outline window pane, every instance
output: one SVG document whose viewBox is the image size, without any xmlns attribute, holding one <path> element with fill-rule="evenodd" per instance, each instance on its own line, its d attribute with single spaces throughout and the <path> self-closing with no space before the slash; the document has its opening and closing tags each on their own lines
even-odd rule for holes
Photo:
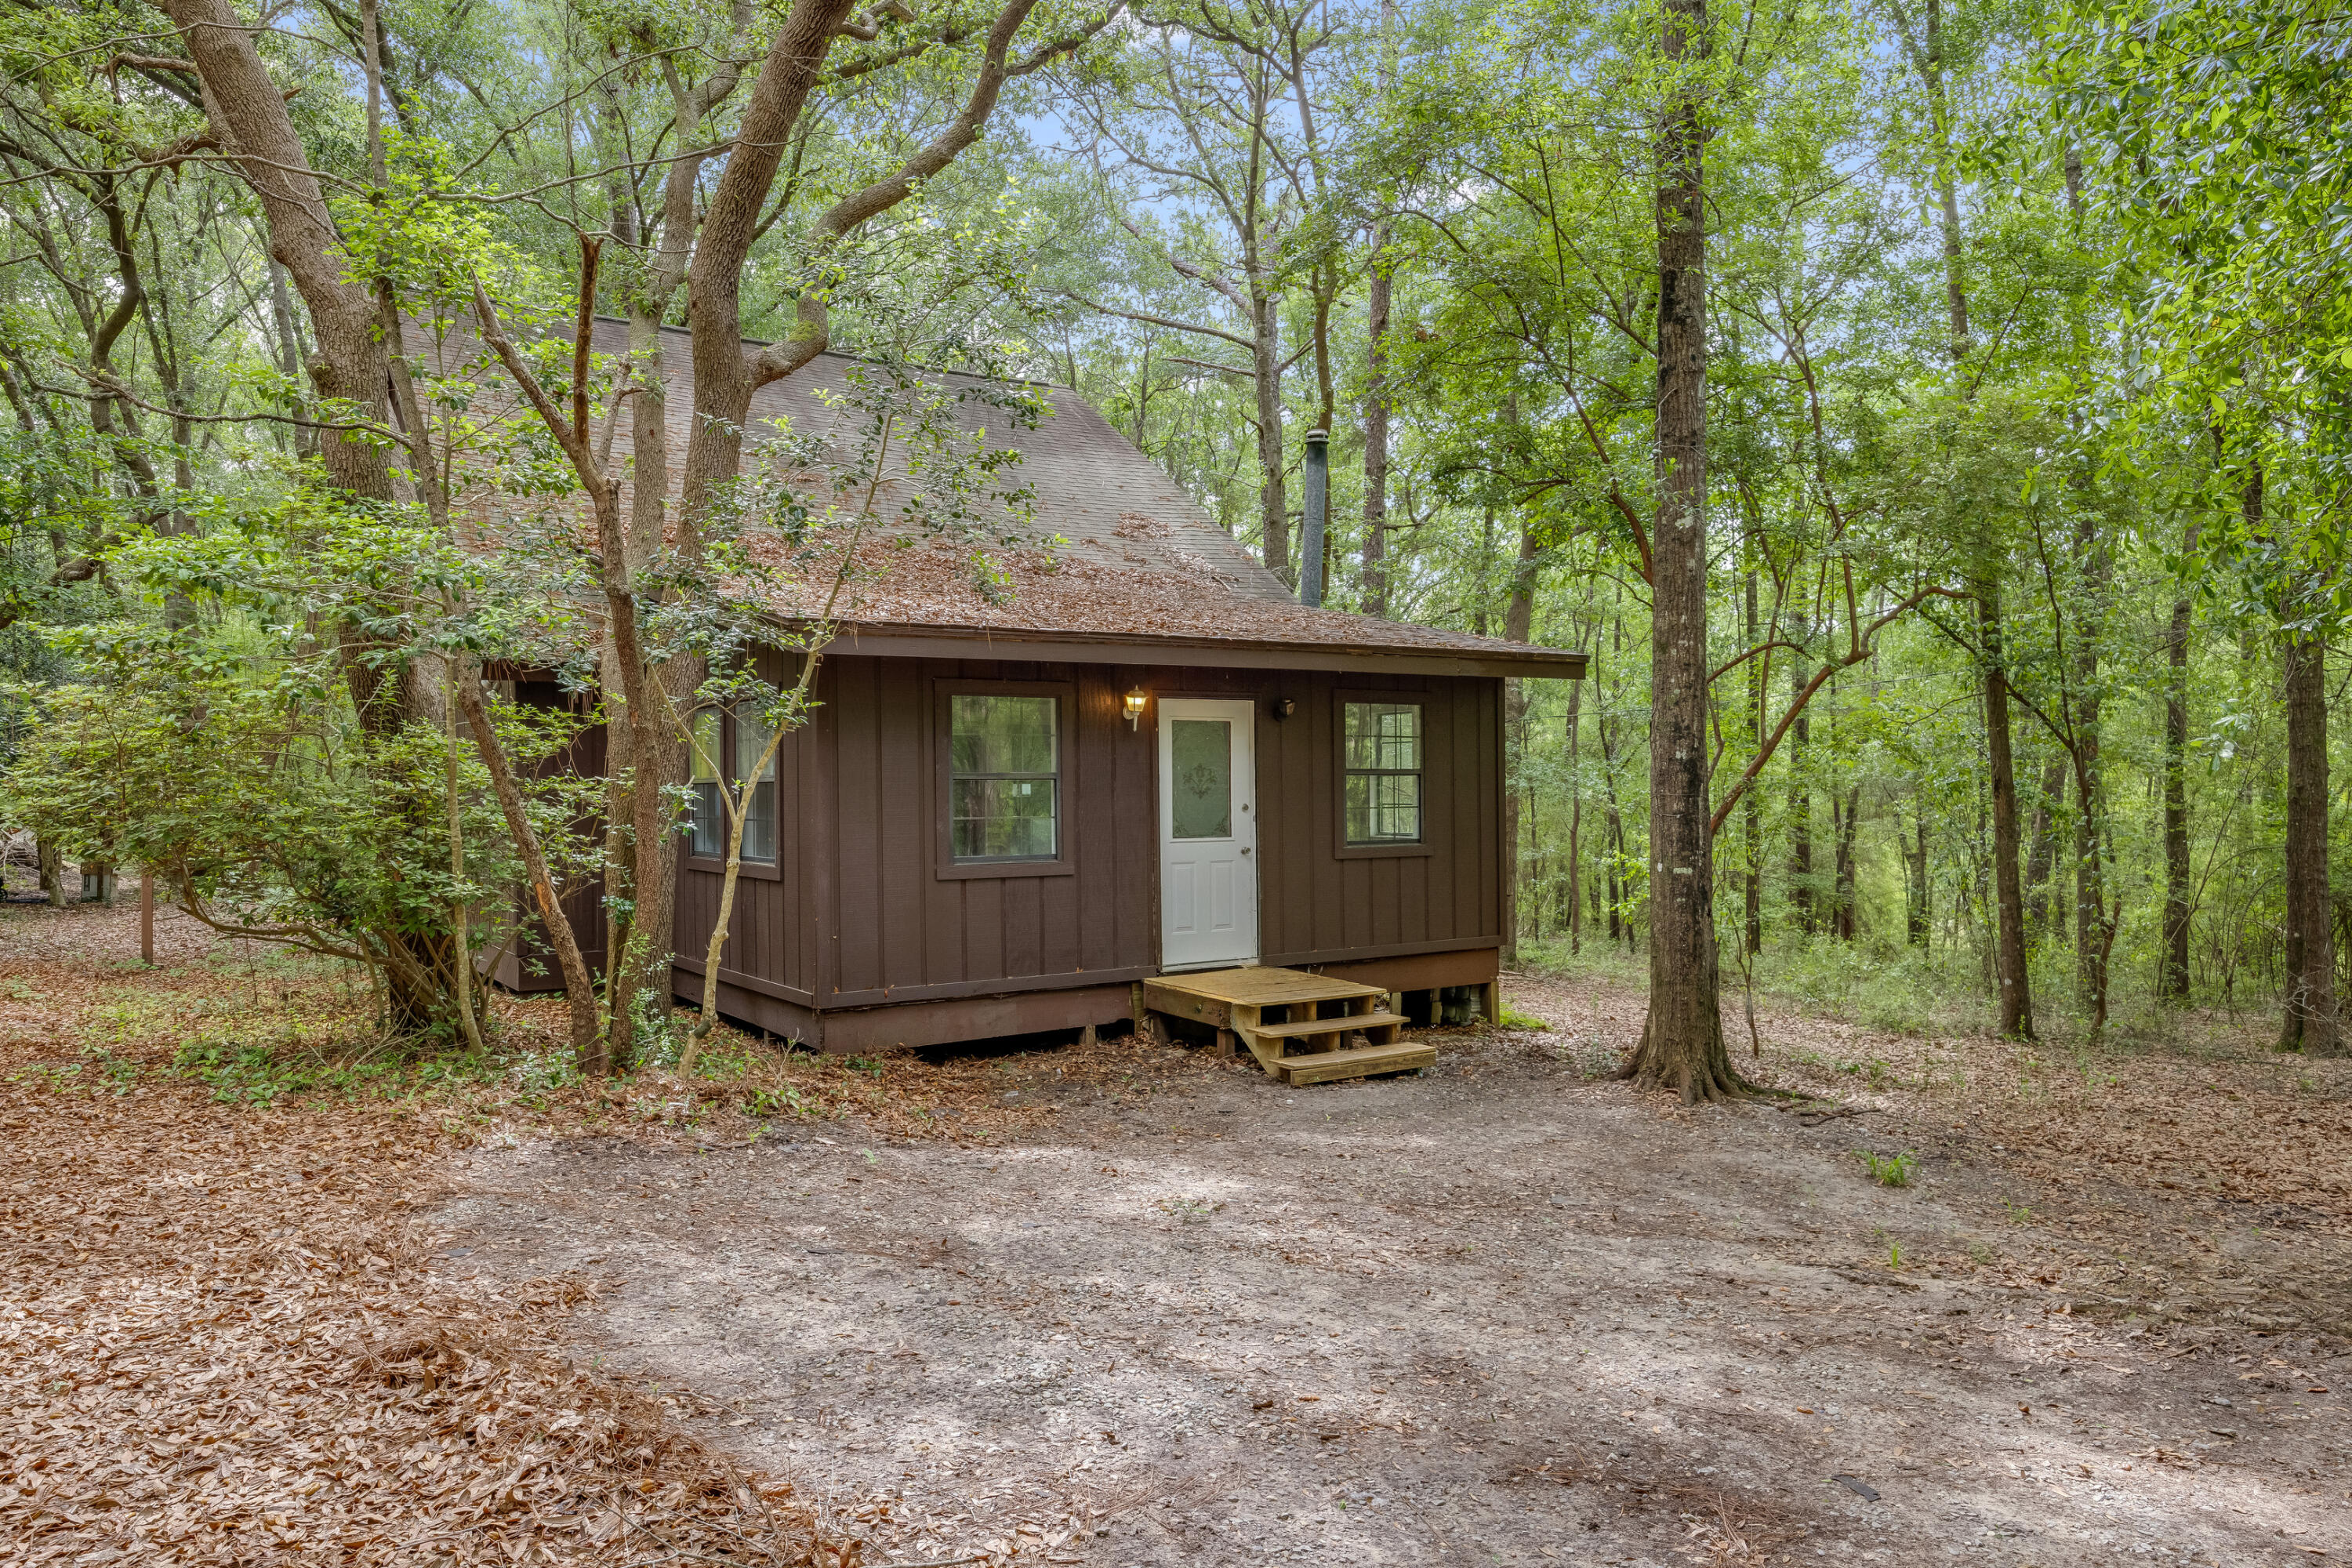
<svg viewBox="0 0 2352 1568">
<path fill-rule="evenodd" d="M 960 778 L 953 780 L 950 826 L 951 852 L 957 859 L 1053 858 L 1057 851 L 1055 826 L 1057 786 L 1054 778 Z"/>
<path fill-rule="evenodd" d="M 950 854 L 957 859 L 1055 858 L 1058 853 L 1058 701 L 1057 698 L 976 694 L 950 696 Z"/>
<path fill-rule="evenodd" d="M 1057 770 L 1056 743 L 1057 700 L 1050 696 L 954 695 L 951 699 L 951 764 L 954 773 L 1052 773 Z"/>
<path fill-rule="evenodd" d="M 718 795 L 719 785 L 715 780 L 698 779 L 694 784 L 691 853 L 698 857 L 717 857 L 724 851 L 723 814 Z"/>
<path fill-rule="evenodd" d="M 1231 723 L 1225 721 L 1175 720 L 1171 721 L 1172 837 L 1179 839 L 1220 839 L 1232 837 L 1233 770 Z"/>
<path fill-rule="evenodd" d="M 715 779 L 717 760 L 721 754 L 720 736 L 721 732 L 720 715 L 715 708 L 697 711 L 691 723 L 695 744 L 690 747 L 691 778 L 698 783 Z"/>
<path fill-rule="evenodd" d="M 1415 842 L 1421 838 L 1421 775 L 1417 773 L 1382 773 L 1350 772 L 1345 781 L 1345 832 L 1349 843 Z"/>
<path fill-rule="evenodd" d="M 1349 702 L 1345 705 L 1345 765 L 1349 768 L 1418 770 L 1422 767 L 1422 711 L 1420 704 L 1397 703 Z"/>
<path fill-rule="evenodd" d="M 752 788 L 745 816 L 742 857 L 747 861 L 772 862 L 777 858 L 776 840 L 775 785 L 773 782 L 761 782 Z"/>
<path fill-rule="evenodd" d="M 738 709 L 735 717 L 735 752 L 733 775 L 739 784 L 751 777 L 756 768 L 760 780 L 772 781 L 775 778 L 775 762 L 771 755 L 761 766 L 762 754 L 766 750 L 774 730 L 746 706 Z"/>
</svg>

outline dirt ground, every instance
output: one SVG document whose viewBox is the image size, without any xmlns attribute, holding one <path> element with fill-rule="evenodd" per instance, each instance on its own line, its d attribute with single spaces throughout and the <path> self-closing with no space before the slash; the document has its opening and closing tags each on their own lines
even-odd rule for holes
<svg viewBox="0 0 2352 1568">
<path fill-rule="evenodd" d="M 896 1137 L 856 1117 L 723 1122 L 681 1142 L 520 1136 L 456 1157 L 453 1194 L 425 1218 L 443 1278 L 479 1289 L 575 1273 L 596 1293 L 564 1329 L 575 1359 L 656 1391 L 696 1435 L 866 1531 L 874 1563 L 1019 1559 L 1083 1564 L 1690 1563 L 2283 1563 L 2352 1558 L 2352 1069 L 2214 1048 L 2133 1056 L 1883 1037 L 1790 1013 L 1767 1016 L 1756 1076 L 1838 1100 L 1691 1111 L 1599 1076 L 1639 1028 L 1637 994 L 1519 978 L 1506 997 L 1548 1029 L 1440 1032 L 1440 1066 L 1416 1078 L 1286 1090 L 1248 1068 L 1122 1039 L 989 1062 L 998 1105 L 1044 1112 L 987 1137 Z M 1910 1186 L 1876 1185 L 1854 1152 L 1915 1156 Z"/>
</svg>

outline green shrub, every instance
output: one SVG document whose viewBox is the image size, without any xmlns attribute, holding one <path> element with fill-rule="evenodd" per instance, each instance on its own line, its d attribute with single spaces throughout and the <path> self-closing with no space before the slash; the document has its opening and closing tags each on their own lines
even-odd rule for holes
<svg viewBox="0 0 2352 1568">
<path fill-rule="evenodd" d="M 1882 1186 L 1900 1188 L 1911 1185 L 1916 1170 L 1916 1156 L 1907 1150 L 1886 1157 L 1867 1150 L 1854 1150 L 1854 1153 L 1868 1174 Z"/>
</svg>

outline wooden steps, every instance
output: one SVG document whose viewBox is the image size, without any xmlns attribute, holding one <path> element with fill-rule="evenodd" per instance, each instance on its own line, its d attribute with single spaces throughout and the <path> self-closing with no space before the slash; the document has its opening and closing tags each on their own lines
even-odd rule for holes
<svg viewBox="0 0 2352 1568">
<path fill-rule="evenodd" d="M 1214 1026 L 1222 1043 L 1237 1042 L 1248 1048 L 1271 1077 L 1296 1085 L 1426 1068 L 1436 1060 L 1433 1047 L 1402 1041 L 1403 1016 L 1384 1009 L 1387 994 L 1378 987 L 1281 968 L 1255 967 L 1167 975 L 1143 982 L 1143 1005 L 1150 1011 Z M 1349 1046 L 1350 1036 L 1360 1036 L 1367 1044 Z"/>
</svg>

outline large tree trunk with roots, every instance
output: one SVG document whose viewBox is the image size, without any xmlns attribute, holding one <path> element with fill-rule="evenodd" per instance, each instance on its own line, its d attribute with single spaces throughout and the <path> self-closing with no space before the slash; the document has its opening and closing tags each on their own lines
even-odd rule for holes
<svg viewBox="0 0 2352 1568">
<path fill-rule="evenodd" d="M 1721 1027 L 1709 802 L 1706 417 L 1704 134 L 1688 89 L 1659 127 L 1657 460 L 1660 484 L 1653 547 L 1651 954 L 1648 1016 L 1642 1039 L 1622 1070 L 1640 1084 L 1673 1087 L 1685 1103 L 1741 1098 L 1745 1089 L 1729 1063 Z M 1660 52 L 1675 63 L 1705 54 L 1706 21 L 1704 0 L 1666 0 Z"/>
</svg>

